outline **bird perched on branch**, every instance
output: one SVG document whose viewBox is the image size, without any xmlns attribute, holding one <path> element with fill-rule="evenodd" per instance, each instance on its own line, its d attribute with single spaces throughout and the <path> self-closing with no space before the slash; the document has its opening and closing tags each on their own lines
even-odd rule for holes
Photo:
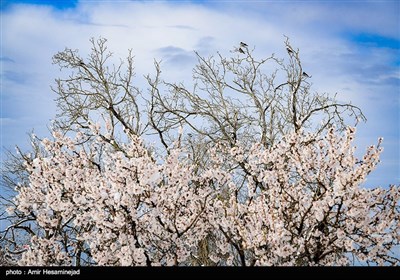
<svg viewBox="0 0 400 280">
<path fill-rule="evenodd" d="M 245 54 L 245 53 L 242 48 L 240 48 L 237 50 L 241 53 Z"/>
<path fill-rule="evenodd" d="M 303 72 L 302 75 L 307 78 L 308 78 L 312 77 L 305 72 Z"/>
<path fill-rule="evenodd" d="M 293 54 L 293 50 L 291 48 L 287 46 L 286 49 L 289 55 Z"/>
<path fill-rule="evenodd" d="M 248 47 L 248 45 L 246 43 L 242 42 L 240 42 L 240 46 L 243 47 Z"/>
</svg>

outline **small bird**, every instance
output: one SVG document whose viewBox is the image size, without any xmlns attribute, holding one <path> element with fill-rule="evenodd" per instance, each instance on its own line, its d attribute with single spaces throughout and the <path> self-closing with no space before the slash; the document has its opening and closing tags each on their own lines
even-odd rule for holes
<svg viewBox="0 0 400 280">
<path fill-rule="evenodd" d="M 305 72 L 303 72 L 302 75 L 307 78 L 308 78 L 312 77 Z"/>
<path fill-rule="evenodd" d="M 245 53 L 242 48 L 240 48 L 237 50 L 241 53 L 245 54 Z"/>
<path fill-rule="evenodd" d="M 290 56 L 293 52 L 293 50 L 287 46 L 286 49 Z"/>
<path fill-rule="evenodd" d="M 242 42 L 240 42 L 240 46 L 243 47 L 248 47 L 248 45 L 246 43 Z"/>
</svg>

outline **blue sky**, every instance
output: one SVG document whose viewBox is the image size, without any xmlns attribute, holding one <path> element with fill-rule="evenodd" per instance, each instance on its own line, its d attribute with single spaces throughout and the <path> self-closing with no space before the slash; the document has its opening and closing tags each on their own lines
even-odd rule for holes
<svg viewBox="0 0 400 280">
<path fill-rule="evenodd" d="M 41 5 L 45 5 L 53 7 L 57 9 L 61 9 L 72 8 L 76 6 L 78 2 L 78 0 L 1 0 L 2 4 L 2 9 L 7 9 L 11 6 L 15 5 L 16 4 L 24 4 Z M 94 2 L 96 1 L 91 1 Z"/>
<path fill-rule="evenodd" d="M 190 82 L 192 68 L 195 62 L 193 49 L 204 55 L 229 52 L 241 40 L 256 48 L 255 53 L 265 57 L 273 53 L 285 58 L 284 35 L 288 35 L 293 46 L 300 49 L 303 65 L 312 76 L 313 90 L 337 94 L 340 100 L 349 101 L 362 108 L 368 120 L 365 124 L 359 124 L 356 143 L 358 155 L 362 153 L 368 145 L 375 144 L 380 136 L 384 137 L 382 160 L 376 171 L 369 176 L 366 186 L 386 186 L 390 184 L 400 184 L 400 109 L 400 1 L 169 1 L 96 1 L 90 0 L 66 1 L 2 0 L 1 13 L 1 157 L 5 148 L 12 149 L 16 145 L 28 148 L 27 133 L 34 128 L 37 135 L 46 135 L 48 125 L 56 113 L 55 96 L 50 87 L 61 73 L 51 62 L 51 56 L 67 47 L 78 49 L 85 55 L 89 50 L 89 38 L 103 36 L 109 40 L 109 47 L 118 56 L 124 57 L 131 47 L 136 57 L 136 69 L 139 84 L 143 74 L 153 73 L 153 58 L 162 59 L 164 77 L 174 81 Z"/>
</svg>

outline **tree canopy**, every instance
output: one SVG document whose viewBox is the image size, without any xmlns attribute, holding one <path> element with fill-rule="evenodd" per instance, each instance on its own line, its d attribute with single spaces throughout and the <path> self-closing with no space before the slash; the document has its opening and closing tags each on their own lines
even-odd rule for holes
<svg viewBox="0 0 400 280">
<path fill-rule="evenodd" d="M 395 251 L 399 243 L 399 186 L 364 188 L 363 183 L 379 162 L 382 139 L 367 149 L 363 158 L 359 159 L 354 155 L 355 126 L 366 119 L 357 106 L 337 101 L 333 95 L 311 91 L 311 75 L 305 72 L 301 63 L 299 50 L 292 47 L 288 39 L 284 42 L 287 53 L 285 60 L 274 56 L 257 59 L 248 45 L 242 42 L 226 57 L 219 53 L 214 56 L 203 57 L 195 51 L 199 63 L 193 68 L 193 85 L 163 80 L 160 62 L 155 61 L 155 75 L 145 75 L 148 87 L 142 90 L 135 83 L 134 56 L 130 50 L 126 59 L 117 64 L 112 64 L 113 54 L 107 50 L 107 39 L 91 39 L 92 48 L 88 58 L 82 58 L 77 50 L 67 49 L 56 54 L 53 59 L 69 76 L 57 79 L 53 90 L 57 95 L 58 114 L 51 127 L 52 137 L 42 139 L 32 134 L 32 151 L 12 154 L 2 171 L 2 187 L 15 191 L 10 197 L 2 197 L 2 206 L 8 210 L 0 216 L 9 223 L 1 233 L 1 247 L 5 262 L 23 265 L 149 265 L 233 265 L 242 266 L 265 265 L 341 265 L 362 264 L 399 265 L 399 256 Z M 155 146 L 147 139 L 157 139 Z"/>
</svg>

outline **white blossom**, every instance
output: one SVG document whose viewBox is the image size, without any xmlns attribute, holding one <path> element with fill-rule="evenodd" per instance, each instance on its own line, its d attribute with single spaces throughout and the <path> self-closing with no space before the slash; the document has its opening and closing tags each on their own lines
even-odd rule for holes
<svg viewBox="0 0 400 280">
<path fill-rule="evenodd" d="M 222 144 L 206 152 L 211 162 L 210 167 L 195 173 L 195 166 L 183 157 L 184 151 L 172 148 L 167 156 L 154 160 L 138 136 L 130 134 L 128 143 L 124 143 L 125 152 L 115 151 L 113 146 L 99 137 L 86 150 L 77 143 L 86 136 L 79 132 L 73 139 L 54 131 L 54 140 L 44 139 L 41 144 L 50 153 L 45 156 L 39 155 L 27 164 L 29 172 L 29 186 L 17 188 L 18 194 L 15 198 L 16 207 L 7 209 L 10 213 L 18 211 L 35 217 L 34 223 L 48 235 L 33 235 L 20 261 L 20 265 L 69 265 L 73 264 L 72 249 L 67 252 L 65 248 L 77 248 L 80 241 L 89 250 L 93 261 L 99 265 L 176 265 L 192 263 L 194 254 L 199 259 L 199 244 L 205 244 L 208 253 L 207 261 L 221 265 L 347 265 L 352 255 L 360 261 L 366 260 L 381 264 L 385 261 L 381 256 L 389 254 L 399 243 L 399 187 L 364 189 L 362 184 L 378 162 L 381 150 L 373 146 L 368 148 L 362 164 L 356 164 L 352 143 L 355 130 L 350 128 L 343 134 L 332 129 L 325 136 L 309 141 L 313 136 L 303 131 L 289 134 L 276 145 L 265 149 L 259 142 L 248 148 L 238 143 L 233 148 Z M 80 229 L 74 238 L 64 239 L 65 230 L 73 226 Z M 245 165 L 247 174 L 226 168 L 228 161 L 231 166 Z M 91 124 L 89 128 L 98 134 L 102 128 L 98 124 Z M 244 179 L 243 183 L 236 180 L 240 174 Z M 101 152 L 101 160 L 94 164 Z"/>
</svg>

